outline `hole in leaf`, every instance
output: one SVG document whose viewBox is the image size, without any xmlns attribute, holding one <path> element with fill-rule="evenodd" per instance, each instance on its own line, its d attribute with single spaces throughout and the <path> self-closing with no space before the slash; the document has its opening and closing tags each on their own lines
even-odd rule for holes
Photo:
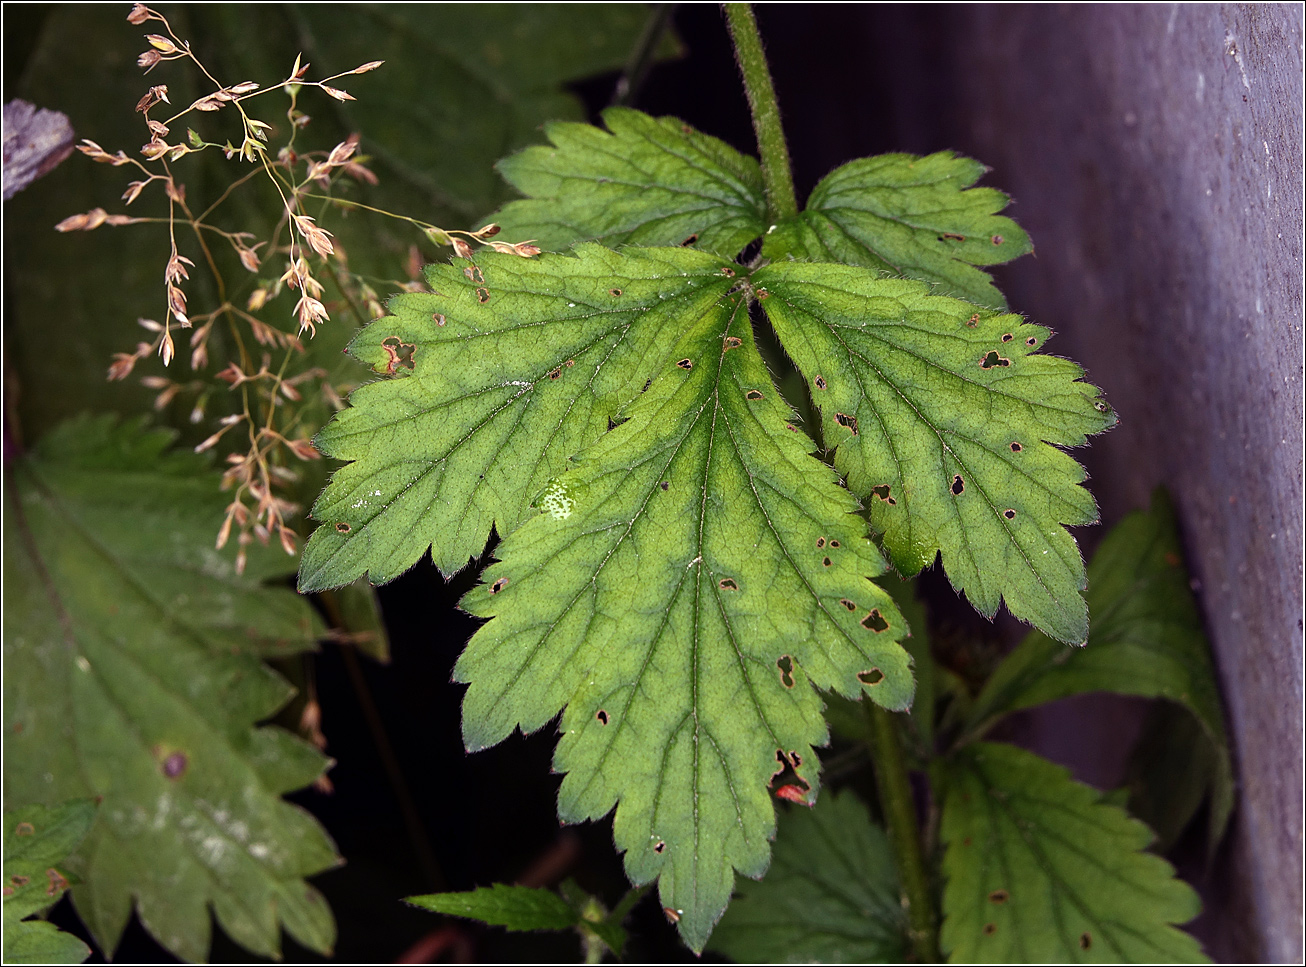
<svg viewBox="0 0 1306 967">
<path fill-rule="evenodd" d="M 769 291 L 763 288 L 756 289 L 756 297 L 759 302 L 765 300 L 770 297 Z"/>
<path fill-rule="evenodd" d="M 388 375 L 393 375 L 400 366 L 413 371 L 415 364 L 414 360 L 416 345 L 404 343 L 396 336 L 390 336 L 383 340 L 381 347 L 387 354 L 387 360 L 384 372 Z"/>
<path fill-rule="evenodd" d="M 1002 235 L 995 234 L 991 238 L 991 243 L 995 246 L 999 246 L 1003 243 L 1004 239 Z"/>
<path fill-rule="evenodd" d="M 698 241 L 699 237 L 698 233 L 693 233 L 684 239 L 680 244 L 683 247 L 693 246 Z"/>
<path fill-rule="evenodd" d="M 891 505 L 896 505 L 896 499 L 891 496 L 891 486 L 886 484 L 873 487 L 871 490 L 873 496 Z"/>
<path fill-rule="evenodd" d="M 732 268 L 728 267 L 724 267 L 719 271 L 722 275 L 728 278 L 733 278 L 736 274 Z"/>
<path fill-rule="evenodd" d="M 161 772 L 167 779 L 176 779 L 184 774 L 188 766 L 188 758 L 184 752 L 178 751 L 172 753 L 165 758 L 161 764 Z"/>
<path fill-rule="evenodd" d="M 959 495 L 964 492 L 965 487 L 963 478 L 959 475 L 954 475 L 953 481 L 950 489 L 953 495 Z"/>
<path fill-rule="evenodd" d="M 1021 452 L 1023 448 L 1022 444 L 1018 441 L 1012 441 L 1010 445 L 1011 452 Z"/>
<path fill-rule="evenodd" d="M 827 390 L 827 384 L 823 376 L 818 374 L 813 381 L 817 389 L 823 390 Z"/>
<path fill-rule="evenodd" d="M 996 931 L 996 925 L 991 922 L 984 924 L 981 932 L 986 936 L 992 936 Z"/>
<path fill-rule="evenodd" d="M 660 487 L 663 491 L 667 491 L 669 488 L 669 481 L 663 481 L 660 483 Z"/>
<path fill-rule="evenodd" d="M 832 539 L 829 543 L 830 548 L 838 548 L 841 546 L 839 541 Z"/>
<path fill-rule="evenodd" d="M 857 605 L 849 599 L 844 598 L 839 601 L 847 610 L 852 611 L 857 610 Z"/>
<path fill-rule="evenodd" d="M 991 892 L 988 897 L 989 901 L 995 904 L 1004 904 L 1009 898 L 1009 894 L 1007 890 L 1003 889 L 998 889 Z"/>
<path fill-rule="evenodd" d="M 1108 408 L 1107 404 L 1103 402 L 1099 401 L 1094 404 L 1095 409 L 1096 409 L 1100 412 L 1106 412 Z"/>
<path fill-rule="evenodd" d="M 724 339 L 724 350 L 728 351 L 728 350 L 742 346 L 742 341 L 739 337 L 729 336 Z"/>
<path fill-rule="evenodd" d="M 755 390 L 750 390 L 745 394 L 747 399 L 751 401 L 763 400 L 764 396 L 759 390 L 753 389 Z"/>
<path fill-rule="evenodd" d="M 30 878 L 24 875 L 18 874 L 14 874 L 10 879 L 10 883 L 14 889 L 18 889 L 24 887 L 30 882 Z"/>
<path fill-rule="evenodd" d="M 964 242 L 966 238 L 964 235 L 955 233 L 945 232 L 939 236 L 939 241 L 944 241 L 944 240 Z"/>
<path fill-rule="evenodd" d="M 996 366 L 1003 367 L 1010 366 L 1010 360 L 1001 356 L 995 351 L 991 351 L 978 363 L 982 369 L 990 369 Z"/>
<path fill-rule="evenodd" d="M 1011 333 L 1004 333 L 1001 338 L 1001 341 L 1005 343 L 1011 341 L 1015 336 Z"/>
<path fill-rule="evenodd" d="M 883 681 L 885 676 L 877 667 L 872 669 L 859 673 L 857 677 L 860 682 L 868 686 L 873 686 L 877 685 Z"/>
<path fill-rule="evenodd" d="M 666 845 L 664 841 L 658 841 L 653 848 L 654 852 L 660 854 L 665 851 Z"/>
<path fill-rule="evenodd" d="M 646 380 L 646 382 L 641 390 L 641 393 L 647 392 L 647 391 L 651 385 L 652 377 L 651 377 Z"/>
<path fill-rule="evenodd" d="M 484 283 L 484 278 L 478 266 L 470 266 L 463 269 L 463 273 L 468 279 L 477 283 Z"/>
<path fill-rule="evenodd" d="M 599 724 L 605 726 L 609 723 L 609 714 L 603 709 L 599 709 L 596 713 L 595 717 Z"/>
<path fill-rule="evenodd" d="M 780 657 L 776 663 L 781 673 L 781 679 L 782 683 L 785 688 L 792 688 L 794 685 L 794 679 L 792 673 L 793 668 L 791 656 L 785 655 Z"/>
<path fill-rule="evenodd" d="M 67 889 L 70 885 L 67 879 L 57 870 L 53 868 L 48 868 L 46 872 L 48 880 L 48 885 L 46 889 L 47 895 L 52 897 L 57 895 Z"/>
<path fill-rule="evenodd" d="M 826 544 L 826 538 L 822 536 L 817 539 L 816 544 L 817 549 L 823 549 Z"/>
<path fill-rule="evenodd" d="M 1026 339 L 1026 345 L 1030 347 L 1036 346 L 1038 341 L 1037 337 L 1031 336 Z"/>
<path fill-rule="evenodd" d="M 1081 950 L 1089 950 L 1092 944 L 1092 938 L 1089 932 L 1085 931 L 1079 938 L 1079 946 Z"/>
<path fill-rule="evenodd" d="M 969 328 L 974 328 L 977 326 L 980 319 L 980 314 L 976 311 L 969 319 L 966 324 Z"/>
<path fill-rule="evenodd" d="M 345 534 L 350 533 L 352 529 L 351 525 L 346 522 L 337 522 L 334 527 L 338 533 Z"/>
<path fill-rule="evenodd" d="M 618 288 L 613 288 L 609 290 L 609 294 L 614 297 L 620 297 L 622 294 L 622 289 Z"/>
<path fill-rule="evenodd" d="M 488 289 L 484 287 L 478 287 L 476 291 L 478 302 L 485 305 L 490 299 L 490 294 Z"/>
<path fill-rule="evenodd" d="M 836 413 L 835 418 L 837 423 L 849 429 L 855 437 L 858 433 L 858 422 L 856 417 L 847 415 L 842 413 Z"/>
<path fill-rule="evenodd" d="M 889 623 L 883 617 L 881 613 L 878 609 L 872 609 L 868 614 L 861 622 L 862 626 L 877 633 L 881 633 L 889 628 Z"/>
<path fill-rule="evenodd" d="M 790 762 L 795 769 L 801 768 L 802 758 L 796 751 L 791 751 L 789 754 L 789 758 Z"/>
<path fill-rule="evenodd" d="M 508 584 L 510 579 L 507 577 L 501 577 L 494 582 L 489 589 L 489 593 L 496 594 L 503 590 Z"/>
<path fill-rule="evenodd" d="M 824 557 L 822 562 L 823 566 L 827 567 L 831 566 L 832 562 L 829 557 Z"/>
<path fill-rule="evenodd" d="M 692 360 L 685 358 L 678 361 L 676 365 L 680 368 L 687 370 L 691 370 L 693 365 Z"/>
<path fill-rule="evenodd" d="M 432 313 L 432 320 L 437 324 L 435 325 L 442 327 L 446 325 L 446 317 L 440 313 Z"/>
<path fill-rule="evenodd" d="M 1016 511 L 1009 508 L 1003 511 L 1003 516 L 1008 520 L 1013 520 L 1016 516 Z"/>
<path fill-rule="evenodd" d="M 719 588 L 723 590 L 738 591 L 738 584 L 732 579 L 728 578 L 724 578 L 719 581 Z"/>
<path fill-rule="evenodd" d="M 559 378 L 561 374 L 561 366 L 552 370 L 548 374 L 548 378 L 551 380 L 555 380 Z M 647 389 L 647 383 L 646 386 Z"/>
</svg>

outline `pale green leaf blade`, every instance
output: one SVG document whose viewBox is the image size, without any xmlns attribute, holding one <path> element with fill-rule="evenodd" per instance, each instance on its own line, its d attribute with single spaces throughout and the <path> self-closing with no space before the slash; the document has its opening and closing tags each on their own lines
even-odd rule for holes
<svg viewBox="0 0 1306 967">
<path fill-rule="evenodd" d="M 851 497 L 810 453 L 811 440 L 796 430 L 757 353 L 741 292 L 681 320 L 682 337 L 669 364 L 628 411 L 629 419 L 599 439 L 545 492 L 539 513 L 506 538 L 483 584 L 463 599 L 465 609 L 493 619 L 477 632 L 455 669 L 455 678 L 471 684 L 464 702 L 464 741 L 473 750 L 546 725 L 564 706 L 555 767 L 564 773 L 559 814 L 568 822 L 601 817 L 617 806 L 613 834 L 635 884 L 659 879 L 660 896 L 687 944 L 700 951 L 729 898 L 736 870 L 756 877 L 766 869 L 775 817 L 766 786 L 787 762 L 814 798 L 818 777 L 814 747 L 828 738 L 813 685 L 849 695 L 865 692 L 889 708 L 905 708 L 913 695 L 908 656 L 895 641 L 906 629 L 889 596 L 867 580 L 884 569 Z"/>
<path fill-rule="evenodd" d="M 498 163 L 501 174 L 528 198 L 509 203 L 492 218 L 502 226 L 505 238 L 517 241 L 534 237 L 543 248 L 559 250 L 585 239 L 609 245 L 685 245 L 731 258 L 766 230 L 766 205 L 759 164 L 721 141 L 693 129 L 676 118 L 655 118 L 627 108 L 609 108 L 603 115 L 608 131 L 578 123 L 552 123 L 545 130 L 554 146 L 533 146 Z"/>
<path fill-rule="evenodd" d="M 409 897 L 406 902 L 436 912 L 480 921 L 514 931 L 563 930 L 573 927 L 580 922 L 580 914 L 561 897 L 549 890 L 516 885 L 496 884 L 467 892 L 451 892 Z"/>
<path fill-rule="evenodd" d="M 88 946 L 75 936 L 60 930 L 52 924 L 41 920 L 10 922 L 7 917 L 3 926 L 3 961 L 7 964 L 78 964 L 83 962 L 93 953 Z"/>
<path fill-rule="evenodd" d="M 871 821 L 867 808 L 849 791 L 823 796 L 813 809 L 788 808 L 781 811 L 771 867 L 759 884 L 741 880 L 732 904 L 715 931 L 709 946 L 741 963 L 897 963 L 907 959 L 906 922 L 895 863 L 885 832 Z"/>
<path fill-rule="evenodd" d="M 753 278 L 781 341 L 808 380 L 814 402 L 821 408 L 824 439 L 854 493 L 868 500 L 873 525 L 880 530 L 897 570 L 911 576 L 941 553 L 948 576 L 979 611 L 991 616 L 1004 598 L 1009 611 L 1058 639 L 1078 643 L 1086 638 L 1085 573 L 1078 547 L 1063 525 L 1095 522 L 1096 504 L 1083 486 L 1084 469 L 1058 447 L 1074 446 L 1115 423 L 1114 414 L 1073 362 L 1037 353 L 1051 333 L 1014 315 L 995 313 L 958 300 L 929 295 L 922 283 L 879 279 L 863 268 L 782 262 L 760 269 Z"/>
<path fill-rule="evenodd" d="M 1186 709 L 1200 722 L 1216 758 L 1210 785 L 1212 800 L 1210 827 L 1212 842 L 1220 839 L 1233 805 L 1233 778 L 1221 703 L 1210 649 L 1183 562 L 1173 506 L 1163 490 L 1156 491 L 1149 511 L 1134 512 L 1117 524 L 1103 540 L 1088 568 L 1089 640 L 1083 649 L 1071 649 L 1035 631 L 992 674 L 970 712 L 966 731 L 975 736 L 1009 712 L 1072 695 L 1098 691 L 1166 699 Z"/>
<path fill-rule="evenodd" d="M 178 955 L 197 961 L 207 956 L 211 905 L 225 931 L 252 951 L 272 956 L 279 949 L 279 922 L 293 927 L 287 905 L 311 889 L 301 879 L 338 863 L 333 846 L 315 820 L 278 796 L 311 781 L 328 763 L 315 749 L 276 728 L 254 728 L 289 699 L 290 687 L 258 659 L 268 648 L 259 627 L 265 621 L 286 634 L 277 647 L 286 652 L 311 648 L 321 628 L 306 602 L 285 589 L 266 588 L 258 577 L 284 571 L 288 561 L 280 548 L 251 546 L 249 569 L 238 576 L 230 557 L 212 550 L 225 503 L 216 474 L 192 453 L 163 452 L 170 436 L 104 418 L 73 421 L 44 436 L 36 450 L 13 465 L 14 483 L 6 491 L 4 640 L 5 784 L 10 803 L 27 804 L 100 796 L 99 821 L 69 863 L 82 882 L 72 888 L 73 901 L 102 948 L 113 950 L 134 904 L 148 930 Z M 185 599 L 163 573 L 170 570 L 191 574 Z M 319 950 L 330 950 L 331 933 L 304 936 Z"/>
<path fill-rule="evenodd" d="M 880 273 L 932 282 L 934 294 L 952 296 L 986 306 L 1005 308 L 1005 299 L 980 266 L 1004 263 L 1032 251 L 1028 235 L 1012 219 L 996 214 L 1010 202 L 1006 194 L 991 188 L 971 188 L 987 169 L 979 162 L 944 151 L 922 157 L 908 154 L 889 154 L 855 160 L 834 170 L 815 187 L 804 212 L 768 235 L 763 252 L 777 261 L 782 255 L 870 267 Z"/>
<path fill-rule="evenodd" d="M 544 256 L 534 259 L 494 253 L 427 269 L 432 293 L 398 295 L 391 304 L 393 315 L 371 324 L 354 340 L 353 354 L 393 378 L 365 385 L 351 396 L 351 405 L 319 434 L 316 443 L 328 455 L 353 462 L 339 470 L 312 510 L 320 526 L 303 553 L 299 585 L 305 591 L 346 584 L 365 574 L 378 585 L 403 573 L 428 549 L 444 574 L 454 573 L 482 551 L 493 524 L 504 535 L 519 525 L 530 503 L 569 458 L 603 434 L 622 409 L 665 364 L 680 331 L 679 317 L 711 304 L 734 283 L 732 269 L 716 257 L 682 250 L 638 251 L 622 255 L 588 244 L 571 256 Z"/>
<path fill-rule="evenodd" d="M 1201 909 L 1197 895 L 1162 858 L 1143 851 L 1153 838 L 1149 830 L 1118 807 L 1104 803 L 1100 793 L 1071 779 L 1066 770 L 1024 750 L 1005 744 L 975 743 L 939 764 L 945 787 L 941 832 L 945 843 L 942 948 L 951 963 L 1205 962 L 1198 942 L 1174 926 L 1191 920 Z"/>
</svg>

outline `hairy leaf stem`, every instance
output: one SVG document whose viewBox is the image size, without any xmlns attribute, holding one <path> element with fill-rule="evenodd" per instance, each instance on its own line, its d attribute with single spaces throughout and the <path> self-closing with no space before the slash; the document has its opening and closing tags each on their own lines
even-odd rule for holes
<svg viewBox="0 0 1306 967">
<path fill-rule="evenodd" d="M 898 868 L 907 907 L 910 938 L 916 961 L 924 963 L 938 963 L 938 942 L 935 910 L 922 851 L 916 810 L 896 723 L 893 714 L 866 699 L 864 703 L 870 730 L 870 745 L 879 795 L 890 842 Z"/>
<path fill-rule="evenodd" d="M 748 3 L 725 3 L 724 7 L 754 124 L 768 204 L 768 216 L 773 221 L 796 215 L 798 211 L 786 141 L 781 124 L 779 108 L 753 11 Z"/>
</svg>

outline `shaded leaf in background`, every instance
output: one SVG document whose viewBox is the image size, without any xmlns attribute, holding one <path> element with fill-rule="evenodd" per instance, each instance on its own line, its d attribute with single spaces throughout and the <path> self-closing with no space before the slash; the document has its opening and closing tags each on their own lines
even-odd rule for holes
<svg viewBox="0 0 1306 967">
<path fill-rule="evenodd" d="M 564 774 L 558 810 L 567 823 L 600 818 L 617 805 L 613 836 L 636 885 L 658 878 L 662 906 L 673 910 L 682 939 L 699 951 L 731 896 L 735 869 L 756 877 L 767 867 L 775 816 L 766 785 L 786 765 L 815 796 L 818 764 L 812 747 L 827 741 L 816 687 L 869 696 L 889 708 L 906 708 L 913 694 L 908 655 L 895 641 L 907 630 L 890 597 L 866 579 L 884 570 L 853 499 L 810 453 L 813 443 L 792 425 L 793 411 L 778 397 L 757 351 L 741 293 L 693 305 L 666 321 L 681 340 L 618 425 L 575 458 L 573 469 L 557 477 L 539 502 L 542 512 L 506 536 L 482 584 L 463 599 L 466 610 L 492 620 L 477 632 L 455 668 L 455 680 L 471 683 L 464 702 L 464 741 L 472 751 L 497 743 L 515 729 L 538 730 L 563 709 L 555 767 Z M 659 250 L 693 267 L 706 257 L 681 250 Z M 614 273 L 613 289 L 628 285 Z"/>
<path fill-rule="evenodd" d="M 1002 295 L 979 266 L 1004 263 L 1033 251 L 1027 234 L 1012 219 L 997 215 L 1010 201 L 1007 195 L 993 188 L 970 188 L 986 170 L 980 162 L 945 151 L 922 157 L 905 154 L 888 154 L 855 160 L 832 171 L 814 189 L 803 212 L 775 228 L 766 238 L 763 253 L 775 260 L 785 257 L 867 266 L 884 274 L 933 282 L 932 292 L 1000 309 L 1007 305 Z"/>
<path fill-rule="evenodd" d="M 488 252 L 473 262 L 429 266 L 427 276 L 434 293 L 404 294 L 391 301 L 394 314 L 370 325 L 355 339 L 350 352 L 379 371 L 401 377 L 368 384 L 353 394 L 348 407 L 316 437 L 326 455 L 354 462 L 339 470 L 312 509 L 321 524 L 304 551 L 299 587 L 306 591 L 347 583 L 366 573 L 378 585 L 401 574 L 430 548 L 435 562 L 447 576 L 481 553 L 493 525 L 504 535 L 521 523 L 529 504 L 566 465 L 567 458 L 598 438 L 654 375 L 667 365 L 685 318 L 693 318 L 734 284 L 719 258 L 677 250 L 620 255 L 593 245 L 579 249 L 578 258 L 543 256 L 534 260 Z"/>
<path fill-rule="evenodd" d="M 898 571 L 911 577 L 940 553 L 949 578 L 984 615 L 992 616 L 1003 599 L 1011 613 L 1063 641 L 1083 642 L 1088 632 L 1084 568 L 1077 544 L 1062 524 L 1086 524 L 1097 520 L 1096 502 L 1082 485 L 1085 470 L 1058 447 L 1078 445 L 1115 423 L 1115 416 L 1074 362 L 1038 353 L 1050 331 L 958 300 L 930 296 L 920 282 L 877 279 L 865 268 L 807 263 L 774 263 L 755 272 L 752 280 L 784 346 L 807 378 L 813 402 L 821 409 L 824 440 L 853 493 L 865 499 Z"/>
<path fill-rule="evenodd" d="M 595 240 L 607 245 L 687 246 L 731 259 L 766 230 L 766 205 L 759 163 L 717 139 L 694 130 L 675 118 L 655 118 L 627 108 L 609 108 L 603 115 L 608 131 L 587 124 L 553 123 L 544 130 L 554 145 L 530 147 L 497 163 L 505 179 L 528 197 L 508 204 L 494 216 L 509 240 L 536 239 L 545 249 L 562 250 L 581 240 Z"/>
<path fill-rule="evenodd" d="M 471 891 L 444 893 L 407 897 L 406 902 L 439 913 L 471 919 L 517 931 L 548 930 L 566 930 L 580 923 L 580 912 L 552 890 L 517 885 L 495 884 Z"/>
<path fill-rule="evenodd" d="M 95 820 L 96 802 L 82 798 L 55 806 L 30 805 L 4 813 L 3 926 L 3 959 L 5 963 L 37 964 L 46 963 L 82 963 L 92 952 L 81 940 L 41 920 L 22 922 L 24 918 L 56 902 L 70 885 L 67 871 L 59 868 L 85 837 Z"/>
<path fill-rule="evenodd" d="M 872 822 L 867 809 L 851 791 L 825 794 L 811 810 L 791 807 L 781 810 L 772 864 L 759 884 L 740 879 L 734 900 L 713 935 L 709 947 L 742 963 L 897 963 L 907 959 L 906 922 L 893 854 L 884 831 Z"/>
<path fill-rule="evenodd" d="M 75 420 L 46 435 L 33 452 L 11 464 L 5 506 L 4 710 L 6 795 L 9 806 L 57 802 L 74 797 L 102 797 L 96 825 L 69 865 L 84 882 L 71 890 L 76 907 L 105 952 L 113 951 L 134 905 L 148 930 L 178 956 L 200 961 L 208 952 L 210 905 L 227 934 L 254 953 L 276 954 L 281 926 L 312 950 L 329 951 L 335 928 L 322 896 L 302 879 L 339 862 L 332 845 L 314 819 L 278 797 L 313 781 L 328 763 L 313 747 L 276 727 L 252 727 L 287 702 L 291 690 L 259 658 L 311 649 L 321 629 L 306 601 L 262 582 L 285 571 L 288 560 L 278 548 L 253 546 L 245 576 L 235 575 L 231 557 L 211 550 L 225 501 L 204 461 L 190 452 L 166 452 L 170 434 L 105 418 Z"/>
<path fill-rule="evenodd" d="M 1209 646 L 1188 580 L 1172 503 L 1163 489 L 1155 491 L 1150 510 L 1131 513 L 1105 536 L 1088 569 L 1091 634 L 1083 649 L 1069 648 L 1037 632 L 1031 633 L 996 670 L 971 708 L 966 732 L 977 737 L 1001 716 L 1016 710 L 1081 693 L 1100 691 L 1170 700 L 1194 715 L 1209 743 L 1208 791 L 1211 797 L 1209 838 L 1212 846 L 1220 839 L 1232 809 L 1234 786 L 1221 705 Z M 1184 823 L 1195 809 L 1190 795 L 1188 805 L 1176 804 Z M 1197 771 L 1208 756 L 1199 756 Z"/>
<path fill-rule="evenodd" d="M 941 835 L 946 847 L 942 869 L 947 881 L 943 896 L 942 950 L 953 963 L 1168 962 L 1205 962 L 1198 942 L 1174 926 L 1191 920 L 1201 909 L 1197 895 L 1162 858 L 1144 851 L 1154 838 L 1148 828 L 1114 805 L 1104 803 L 1100 792 L 1072 780 L 1066 770 L 1016 746 L 977 742 L 938 762 L 936 774 L 944 790 Z"/>
</svg>

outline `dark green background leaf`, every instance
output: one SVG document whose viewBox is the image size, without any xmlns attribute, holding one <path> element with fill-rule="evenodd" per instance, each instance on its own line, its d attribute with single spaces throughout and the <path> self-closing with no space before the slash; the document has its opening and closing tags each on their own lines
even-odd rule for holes
<svg viewBox="0 0 1306 967">
<path fill-rule="evenodd" d="M 824 794 L 811 810 L 791 806 L 780 811 L 772 865 L 759 884 L 740 879 L 734 900 L 714 932 L 710 947 L 741 963 L 897 963 L 907 958 L 906 923 L 893 855 L 883 829 L 872 823 L 867 809 L 851 791 Z"/>
<path fill-rule="evenodd" d="M 953 963 L 1204 962 L 1198 941 L 1171 925 L 1189 922 L 1200 911 L 1200 899 L 1163 859 L 1144 851 L 1153 838 L 1149 829 L 1117 807 L 1105 804 L 1099 792 L 1071 780 L 1066 770 L 1022 749 L 1003 744 L 975 743 L 940 761 L 936 773 L 944 791 L 941 835 L 945 843 L 942 948 Z"/>
<path fill-rule="evenodd" d="M 165 946 L 189 960 L 207 956 L 211 905 L 225 931 L 253 952 L 276 954 L 282 924 L 304 945 L 327 952 L 335 927 L 320 895 L 302 879 L 338 862 L 332 845 L 315 821 L 278 797 L 313 781 L 327 763 L 315 749 L 278 728 L 253 728 L 290 698 L 290 688 L 258 659 L 261 654 L 286 654 L 312 647 L 321 627 L 306 603 L 287 590 L 262 587 L 262 579 L 284 572 L 288 558 L 277 548 L 253 547 L 246 575 L 237 577 L 230 557 L 211 550 L 225 501 L 216 478 L 193 453 L 164 452 L 170 435 L 100 418 L 72 422 L 45 436 L 34 452 L 13 465 L 5 503 L 4 707 L 6 796 L 11 805 L 53 802 L 80 796 L 102 797 L 99 820 L 69 866 L 84 882 L 71 891 L 78 910 L 106 952 L 114 948 L 135 902 L 143 923 Z"/>
<path fill-rule="evenodd" d="M 1164 698 L 1185 708 L 1198 720 L 1209 744 L 1210 839 L 1213 846 L 1220 838 L 1232 809 L 1234 791 L 1232 769 L 1211 652 L 1188 580 L 1171 501 L 1162 489 L 1155 492 L 1150 511 L 1130 513 L 1104 539 L 1088 568 L 1090 637 L 1083 649 L 1069 648 L 1035 631 L 993 673 L 970 711 L 966 731 L 976 737 L 1004 714 L 1067 696 L 1096 691 Z M 1205 757 L 1194 759 L 1186 757 L 1200 772 Z M 1178 806 L 1190 818 L 1194 807 Z"/>
</svg>

